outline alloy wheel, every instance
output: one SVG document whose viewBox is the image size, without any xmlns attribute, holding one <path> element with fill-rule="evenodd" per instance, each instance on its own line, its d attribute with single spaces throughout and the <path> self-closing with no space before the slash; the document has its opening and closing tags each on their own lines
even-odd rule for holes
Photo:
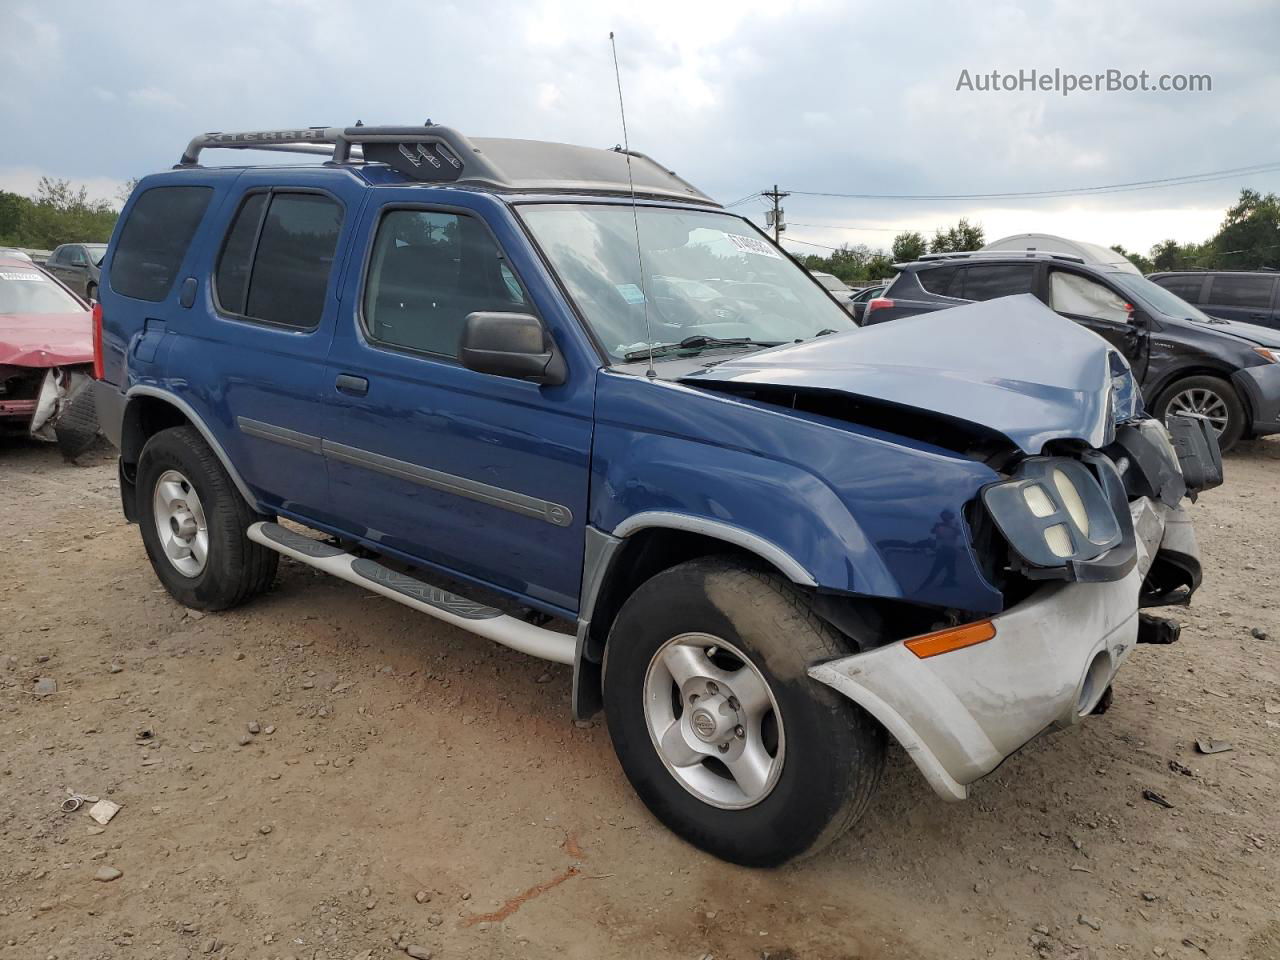
<svg viewBox="0 0 1280 960">
<path fill-rule="evenodd" d="M 644 716 L 653 744 L 665 766 L 683 787 L 703 802 L 724 809 L 742 809 L 762 802 L 775 786 L 785 758 L 785 740 L 781 712 L 764 676 L 744 654 L 726 641 L 708 634 L 692 633 L 672 637 L 656 651 L 647 670 L 644 689 Z"/>
<path fill-rule="evenodd" d="M 183 474 L 175 470 L 166 470 L 156 481 L 153 498 L 153 511 L 155 524 L 164 553 L 174 568 L 185 577 L 194 578 L 202 574 L 207 561 L 209 542 L 208 524 L 199 496 L 194 487 Z"/>
<path fill-rule="evenodd" d="M 1166 419 L 1179 415 L 1199 416 L 1207 419 L 1217 435 L 1221 436 L 1226 429 L 1229 421 L 1229 410 L 1224 399 L 1212 390 L 1200 387 L 1196 387 L 1181 391 L 1170 399 L 1166 411 Z"/>
</svg>

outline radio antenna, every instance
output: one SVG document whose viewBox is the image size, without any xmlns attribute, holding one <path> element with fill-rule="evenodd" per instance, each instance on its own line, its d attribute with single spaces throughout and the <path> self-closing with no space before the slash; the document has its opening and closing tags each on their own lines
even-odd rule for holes
<svg viewBox="0 0 1280 960">
<path fill-rule="evenodd" d="M 616 49 L 615 35 L 611 30 L 609 36 L 615 70 L 623 137 L 623 149 L 626 162 L 636 244 L 637 257 L 640 271 L 640 288 L 644 314 L 646 344 L 648 348 L 648 367 L 646 375 L 651 379 L 656 377 L 654 366 L 653 340 L 650 328 L 647 291 L 645 281 L 644 266 L 638 219 L 638 208 L 634 186 L 625 114 L 625 109 Z"/>
</svg>

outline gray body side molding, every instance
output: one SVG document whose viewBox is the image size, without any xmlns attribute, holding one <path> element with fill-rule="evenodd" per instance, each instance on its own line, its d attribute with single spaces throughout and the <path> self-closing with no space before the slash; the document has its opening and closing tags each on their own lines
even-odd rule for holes
<svg viewBox="0 0 1280 960">
<path fill-rule="evenodd" d="M 664 511 L 648 511 L 633 515 L 616 526 L 613 532 L 614 537 L 624 538 L 639 530 L 652 527 L 666 528 L 701 534 L 732 543 L 768 561 L 795 583 L 817 587 L 817 582 L 807 569 L 778 546 L 767 539 L 730 524 L 701 517 Z"/>
<path fill-rule="evenodd" d="M 126 397 L 145 396 L 159 398 L 171 404 L 181 411 L 196 428 L 217 457 L 246 502 L 257 512 L 258 508 L 258 501 L 242 478 L 224 449 L 202 419 L 187 402 L 171 392 L 157 387 L 140 384 L 132 387 L 127 391 Z"/>
</svg>

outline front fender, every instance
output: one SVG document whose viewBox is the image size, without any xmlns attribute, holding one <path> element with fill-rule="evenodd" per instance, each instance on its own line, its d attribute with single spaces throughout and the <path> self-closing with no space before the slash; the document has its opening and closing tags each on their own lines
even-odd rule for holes
<svg viewBox="0 0 1280 960">
<path fill-rule="evenodd" d="M 651 517 L 666 514 L 738 532 L 793 580 L 827 590 L 984 612 L 1000 611 L 1003 597 L 982 575 L 964 521 L 964 505 L 998 475 L 983 464 L 892 434 L 749 402 L 688 386 L 604 371 L 597 392 L 597 429 L 594 443 L 590 520 L 598 529 L 623 535 L 639 523 L 662 526 Z"/>
</svg>

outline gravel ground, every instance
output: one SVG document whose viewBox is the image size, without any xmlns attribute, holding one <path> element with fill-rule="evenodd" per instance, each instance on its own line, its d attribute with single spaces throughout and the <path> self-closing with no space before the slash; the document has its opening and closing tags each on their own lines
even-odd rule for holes
<svg viewBox="0 0 1280 960">
<path fill-rule="evenodd" d="M 121 519 L 113 462 L 104 454 L 72 467 L 47 446 L 0 446 L 0 541 L 6 548 L 0 605 L 0 960 L 197 957 L 356 960 L 397 957 L 876 958 L 1059 957 L 1280 958 L 1280 821 L 1276 786 L 1280 776 L 1280 623 L 1276 603 L 1280 441 L 1258 441 L 1227 458 L 1228 483 L 1194 507 L 1207 575 L 1174 647 L 1141 646 L 1118 679 L 1113 709 L 1078 728 L 1036 740 L 955 805 L 937 800 L 899 751 L 868 817 L 824 855 L 775 872 L 724 865 L 681 843 L 651 819 L 624 782 L 601 723 L 576 728 L 568 714 L 570 672 L 491 645 L 287 560 L 273 592 L 236 611 L 202 616 L 178 608 L 153 578 L 136 531 Z M 69 788 L 122 805 L 107 826 L 58 808 Z M 1234 750 L 1209 757 L 1195 753 L 1195 738 L 1231 740 Z M 56 680 L 56 694 L 33 695 L 39 678 Z M 1168 798 L 1170 809 L 1143 798 L 1144 788 Z"/>
</svg>

